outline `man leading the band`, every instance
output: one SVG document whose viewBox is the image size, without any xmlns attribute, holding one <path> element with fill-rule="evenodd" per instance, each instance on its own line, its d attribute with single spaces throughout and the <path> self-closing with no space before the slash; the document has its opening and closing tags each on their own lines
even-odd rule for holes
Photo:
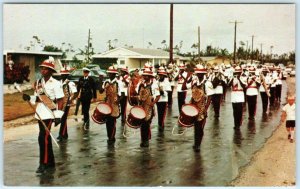
<svg viewBox="0 0 300 189">
<path fill-rule="evenodd" d="M 50 58 L 42 62 L 40 66 L 40 70 L 42 78 L 38 80 L 34 83 L 34 95 L 30 96 L 26 94 L 23 94 L 23 98 L 25 101 L 29 101 L 33 104 L 37 103 L 35 118 L 38 119 L 39 129 L 39 136 L 38 136 L 40 156 L 39 165 L 38 170 L 37 168 L 36 173 L 44 173 L 51 170 L 55 169 L 55 161 L 52 146 L 52 140 L 50 136 L 50 132 L 52 123 L 55 122 L 55 126 L 61 123 L 61 118 L 64 113 L 62 110 L 63 106 L 63 99 L 64 95 L 61 83 L 57 80 L 52 77 L 52 74 L 56 72 L 54 65 L 54 61 L 53 57 L 48 57 Z"/>
</svg>

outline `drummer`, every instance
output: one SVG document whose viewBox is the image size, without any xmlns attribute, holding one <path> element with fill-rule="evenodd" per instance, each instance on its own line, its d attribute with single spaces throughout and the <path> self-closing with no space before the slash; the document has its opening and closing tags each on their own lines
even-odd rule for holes
<svg viewBox="0 0 300 189">
<path fill-rule="evenodd" d="M 211 98 L 206 95 L 205 86 L 206 79 L 205 75 L 207 71 L 202 65 L 198 64 L 194 70 L 195 70 L 196 77 L 194 77 L 191 84 L 192 96 L 190 103 L 194 105 L 198 108 L 199 112 L 199 113 L 195 122 L 194 123 L 194 144 L 193 148 L 195 152 L 199 152 L 200 151 L 200 147 L 204 133 L 204 128 L 206 120 L 207 114 L 207 110 L 210 104 L 210 99 Z"/>
<path fill-rule="evenodd" d="M 105 91 L 106 96 L 104 101 L 112 107 L 112 113 L 107 118 L 106 124 L 107 134 L 108 139 L 107 142 L 109 146 L 114 146 L 115 141 L 116 125 L 116 120 L 119 116 L 120 114 L 119 101 L 121 96 L 121 92 L 122 90 L 121 85 L 117 79 L 116 75 L 118 74 L 118 70 L 114 66 L 110 66 L 107 71 L 109 79 L 105 80 L 101 88 L 100 89 L 100 93 L 102 93 Z"/>
<path fill-rule="evenodd" d="M 168 100 L 168 92 L 172 91 L 170 82 L 169 81 L 168 74 L 164 68 L 162 67 L 160 67 L 157 72 L 158 76 L 159 77 L 157 82 L 158 84 L 160 94 L 160 98 L 158 102 L 156 103 L 157 107 L 158 119 L 159 132 L 163 132 L 164 130 L 164 122 L 168 105 L 167 106 Z"/>
<path fill-rule="evenodd" d="M 146 117 L 144 121 L 141 126 L 141 142 L 140 147 L 149 147 L 149 141 L 151 138 L 151 134 L 150 125 L 152 121 L 152 119 L 154 115 L 154 107 L 155 103 L 157 103 L 160 98 L 160 94 L 157 83 L 153 81 L 154 77 L 153 73 L 150 69 L 146 68 L 145 68 L 142 74 L 143 78 L 138 84 L 136 89 L 139 96 L 139 103 L 144 109 L 146 113 Z"/>
</svg>

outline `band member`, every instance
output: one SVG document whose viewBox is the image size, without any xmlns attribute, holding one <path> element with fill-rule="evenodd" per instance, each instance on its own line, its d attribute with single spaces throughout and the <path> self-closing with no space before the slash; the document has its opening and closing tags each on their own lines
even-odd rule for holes
<svg viewBox="0 0 300 189">
<path fill-rule="evenodd" d="M 152 119 L 154 115 L 154 107 L 155 103 L 157 103 L 160 97 L 160 93 L 158 87 L 157 82 L 153 82 L 154 76 L 153 77 L 153 72 L 149 69 L 145 68 L 142 75 L 143 79 L 138 83 L 137 88 L 137 92 L 139 96 L 139 103 L 144 109 L 146 113 L 146 117 L 140 128 L 141 132 L 141 142 L 140 146 L 143 147 L 149 147 L 149 141 L 151 138 L 151 134 L 150 125 L 152 121 Z"/>
<path fill-rule="evenodd" d="M 69 112 L 70 107 L 74 99 L 76 98 L 77 94 L 77 89 L 75 83 L 67 79 L 70 73 L 68 70 L 61 70 L 60 75 L 61 73 L 61 83 L 63 88 L 64 94 L 64 103 L 63 107 L 64 113 L 62 117 L 61 122 L 59 133 L 59 136 L 56 138 L 60 141 L 66 140 L 68 139 L 67 124 L 67 119 Z"/>
<path fill-rule="evenodd" d="M 25 101 L 29 101 L 33 104 L 37 103 L 35 118 L 38 119 L 39 129 L 39 134 L 38 139 L 40 151 L 40 155 L 39 166 L 35 173 L 43 173 L 49 170 L 53 170 L 55 167 L 55 161 L 52 146 L 52 141 L 50 135 L 51 126 L 54 121 L 56 127 L 61 122 L 61 118 L 64 113 L 62 110 L 63 106 L 63 99 L 64 95 L 62 87 L 60 82 L 52 77 L 52 74 L 56 72 L 54 65 L 54 60 L 51 56 L 50 58 L 42 62 L 40 66 L 40 71 L 42 78 L 38 80 L 34 83 L 34 95 L 30 96 L 26 94 L 23 94 L 23 98 Z"/>
<path fill-rule="evenodd" d="M 116 125 L 116 120 L 120 115 L 120 110 L 119 103 L 121 96 L 122 87 L 121 86 L 122 84 L 120 80 L 118 80 L 116 76 L 118 73 L 117 69 L 113 66 L 110 66 L 107 71 L 109 77 L 108 79 L 104 81 L 102 88 L 100 89 L 100 93 L 103 93 L 104 90 L 106 95 L 105 100 L 105 102 L 109 104 L 112 108 L 112 113 L 107 118 L 106 124 L 107 134 L 108 140 L 107 141 L 108 145 L 114 145 L 115 141 Z"/>
<path fill-rule="evenodd" d="M 270 98 L 270 106 L 274 107 L 275 106 L 276 92 L 277 79 L 278 79 L 277 71 L 274 70 L 272 74 L 270 75 L 271 77 L 270 93 L 271 97 Z"/>
<path fill-rule="evenodd" d="M 121 95 L 122 97 L 120 101 L 121 111 L 121 119 L 122 123 L 125 123 L 126 117 L 127 100 L 127 95 L 128 85 L 130 81 L 130 77 L 129 75 L 128 68 L 121 68 L 121 73 L 119 78 L 120 82 L 121 86 L 122 84 L 122 88 Z"/>
<path fill-rule="evenodd" d="M 214 72 L 211 78 L 211 81 L 214 89 L 214 93 L 212 96 L 212 103 L 214 110 L 215 115 L 214 116 L 215 118 L 219 118 L 220 108 L 222 98 L 223 94 L 223 86 L 225 82 L 225 78 L 224 76 L 219 70 L 218 66 L 217 65 L 214 69 Z"/>
<path fill-rule="evenodd" d="M 252 69 L 251 72 L 249 69 L 249 77 L 247 78 L 246 89 L 246 95 L 248 108 L 248 112 L 249 116 L 248 119 L 250 120 L 254 120 L 255 118 L 256 110 L 257 100 L 258 90 L 259 84 L 257 80 L 258 80 L 255 75 L 255 70 Z"/>
<path fill-rule="evenodd" d="M 164 130 L 164 123 L 166 114 L 168 99 L 168 91 L 169 93 L 172 89 L 171 90 L 171 85 L 169 81 L 168 75 L 164 68 L 162 66 L 158 71 L 158 77 L 159 75 L 158 81 L 157 81 L 160 94 L 160 98 L 158 102 L 155 104 L 157 105 L 158 119 L 159 132 L 163 132 Z"/>
<path fill-rule="evenodd" d="M 238 66 L 234 68 L 236 69 L 235 70 L 233 78 L 230 79 L 228 83 L 228 86 L 231 86 L 232 89 L 231 94 L 231 99 L 233 111 L 234 123 L 234 129 L 239 130 L 242 123 L 243 107 L 244 102 L 245 100 L 244 91 L 245 83 L 244 83 L 240 80 L 240 76 L 242 72 L 242 69 Z"/>
<path fill-rule="evenodd" d="M 90 70 L 87 68 L 83 68 L 83 77 L 79 78 L 79 81 L 77 87 L 77 91 L 79 91 L 79 93 L 77 99 L 80 100 L 80 101 L 82 105 L 82 113 L 84 116 L 84 121 L 83 128 L 86 130 L 88 130 L 90 125 L 90 120 L 89 113 L 91 101 L 95 102 L 97 97 L 96 88 L 96 84 L 93 78 L 91 77 L 89 77 Z"/>
<path fill-rule="evenodd" d="M 174 67 L 172 63 L 171 62 L 168 66 L 167 71 L 168 77 L 171 87 L 171 91 L 168 91 L 168 107 L 171 107 L 173 103 L 173 97 L 172 97 L 175 85 L 175 80 L 174 80 L 176 72 L 175 65 Z"/>
<path fill-rule="evenodd" d="M 277 74 L 276 90 L 276 94 L 275 97 L 276 95 L 276 100 L 279 102 L 281 102 L 281 96 L 282 86 L 282 82 L 283 74 L 280 68 L 277 68 L 277 72 L 278 76 Z"/>
<path fill-rule="evenodd" d="M 260 90 L 261 98 L 262 102 L 263 114 L 267 114 L 270 93 L 269 92 L 269 86 L 271 82 L 271 78 L 267 75 L 268 71 L 266 68 L 263 68 L 260 77 L 259 81 L 260 83 L 259 92 Z"/>
<path fill-rule="evenodd" d="M 190 103 L 195 105 L 198 109 L 199 111 L 199 115 L 198 113 L 197 118 L 194 124 L 194 143 L 193 148 L 195 152 L 199 152 L 200 151 L 200 147 L 204 133 L 204 128 L 206 120 L 207 114 L 207 110 L 210 104 L 210 97 L 207 97 L 205 91 L 205 84 L 206 80 L 205 75 L 207 73 L 206 69 L 201 66 L 202 65 L 197 65 L 195 69 L 196 78 L 194 76 L 191 84 L 192 96 L 191 101 Z"/>
<path fill-rule="evenodd" d="M 179 72 L 177 76 L 175 77 L 175 81 L 177 81 L 177 93 L 178 105 L 178 109 L 180 113 L 183 104 L 185 104 L 185 102 L 187 90 L 186 85 L 185 88 L 183 84 L 188 78 L 188 74 L 185 70 L 186 68 L 184 64 L 180 64 L 179 67 Z"/>
</svg>

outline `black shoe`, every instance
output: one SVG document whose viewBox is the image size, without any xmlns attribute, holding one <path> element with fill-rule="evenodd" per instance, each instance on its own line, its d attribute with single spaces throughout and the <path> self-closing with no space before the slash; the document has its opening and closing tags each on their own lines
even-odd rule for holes
<svg viewBox="0 0 300 189">
<path fill-rule="evenodd" d="M 288 139 L 291 139 L 291 135 L 289 133 L 288 135 Z"/>
<path fill-rule="evenodd" d="M 149 141 L 143 141 L 140 145 L 140 147 L 149 147 Z"/>
<path fill-rule="evenodd" d="M 193 148 L 195 152 L 200 152 L 200 146 L 198 145 L 194 145 Z"/>
<path fill-rule="evenodd" d="M 89 122 L 85 122 L 83 125 L 83 129 L 85 130 L 89 130 L 90 127 Z"/>
<path fill-rule="evenodd" d="M 46 170 L 46 166 L 43 164 L 41 164 L 36 171 L 36 173 L 44 173 Z"/>
<path fill-rule="evenodd" d="M 247 119 L 252 121 L 256 119 L 253 117 L 250 117 Z"/>
<path fill-rule="evenodd" d="M 159 130 L 159 132 L 164 132 L 164 128 L 160 127 Z"/>
<path fill-rule="evenodd" d="M 116 140 L 114 139 L 108 139 L 107 142 L 108 145 L 110 146 L 114 145 Z"/>
<path fill-rule="evenodd" d="M 234 129 L 235 130 L 240 130 L 240 127 L 239 126 L 235 126 Z"/>
</svg>

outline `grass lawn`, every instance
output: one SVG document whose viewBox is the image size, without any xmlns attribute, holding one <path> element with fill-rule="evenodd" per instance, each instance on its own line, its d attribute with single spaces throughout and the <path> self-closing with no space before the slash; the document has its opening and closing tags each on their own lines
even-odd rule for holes
<svg viewBox="0 0 300 189">
<path fill-rule="evenodd" d="M 12 120 L 18 118 L 24 117 L 25 116 L 32 115 L 34 112 L 27 102 L 25 102 L 22 98 L 22 94 L 20 93 L 15 93 L 13 94 L 5 94 L 3 98 L 4 108 L 3 115 L 4 113 L 4 121 L 7 121 Z M 98 93 L 97 94 L 98 97 L 97 98 L 98 101 L 104 99 L 104 95 Z M 27 90 L 29 91 L 24 91 L 24 93 L 31 95 L 33 94 L 33 90 Z M 74 112 L 74 109 L 76 108 L 71 108 L 71 109 L 70 113 Z"/>
<path fill-rule="evenodd" d="M 21 117 L 33 114 L 34 112 L 27 102 L 25 102 L 22 98 L 22 94 L 20 93 L 16 93 L 12 94 L 5 94 L 3 98 L 4 108 L 4 121 L 7 121 Z M 23 92 L 30 95 L 34 92 L 31 90 L 27 91 L 25 91 Z"/>
</svg>

